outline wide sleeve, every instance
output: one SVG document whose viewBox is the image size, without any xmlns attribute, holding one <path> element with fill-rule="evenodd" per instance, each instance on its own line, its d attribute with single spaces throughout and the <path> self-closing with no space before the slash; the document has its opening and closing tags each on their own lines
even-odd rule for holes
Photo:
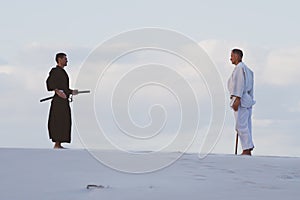
<svg viewBox="0 0 300 200">
<path fill-rule="evenodd" d="M 56 69 L 55 71 L 54 67 L 50 72 L 48 77 L 46 81 L 47 90 L 50 91 L 52 91 L 58 88 L 58 84 L 57 86 L 58 80 L 57 81 L 58 77 L 58 74 Z"/>
<path fill-rule="evenodd" d="M 245 81 L 244 72 L 242 68 L 243 67 L 237 67 L 233 73 L 232 76 L 233 76 L 232 79 L 232 93 L 231 95 L 233 96 L 242 97 L 243 94 Z"/>
<path fill-rule="evenodd" d="M 253 100 L 254 98 L 254 75 L 252 71 L 251 73 L 251 82 L 252 80 L 251 85 L 251 91 L 250 89 L 249 93 Z"/>
<path fill-rule="evenodd" d="M 73 90 L 69 88 L 69 77 L 67 73 L 63 70 L 64 74 L 63 72 L 64 75 L 63 88 L 64 91 L 67 95 L 68 96 L 72 94 L 73 92 Z"/>
<path fill-rule="evenodd" d="M 73 92 L 73 90 L 69 88 L 68 89 L 66 93 L 68 96 L 72 94 Z"/>
</svg>

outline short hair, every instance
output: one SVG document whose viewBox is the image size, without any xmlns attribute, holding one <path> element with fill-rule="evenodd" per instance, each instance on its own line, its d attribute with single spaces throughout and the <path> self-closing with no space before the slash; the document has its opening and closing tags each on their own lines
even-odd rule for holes
<svg viewBox="0 0 300 200">
<path fill-rule="evenodd" d="M 243 55 L 243 51 L 239 49 L 234 49 L 233 48 L 232 53 L 239 55 L 242 60 Z"/>
<path fill-rule="evenodd" d="M 61 58 L 65 57 L 66 55 L 67 54 L 60 52 L 62 53 L 57 53 L 55 57 L 56 62 L 58 63 L 58 59 Z"/>
</svg>

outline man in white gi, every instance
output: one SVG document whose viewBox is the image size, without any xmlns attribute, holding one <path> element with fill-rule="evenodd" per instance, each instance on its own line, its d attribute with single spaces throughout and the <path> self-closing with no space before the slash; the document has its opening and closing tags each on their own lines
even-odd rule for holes
<svg viewBox="0 0 300 200">
<path fill-rule="evenodd" d="M 236 66 L 232 73 L 228 81 L 228 89 L 230 93 L 231 102 L 231 106 L 234 110 L 235 122 L 236 122 L 235 127 L 241 142 L 241 145 L 243 150 L 242 155 L 251 155 L 251 151 L 253 150 L 254 146 L 252 139 L 252 122 L 251 118 L 252 112 L 252 107 L 255 103 L 253 95 L 253 82 L 254 84 L 253 72 L 242 62 L 243 52 L 239 49 L 233 49 L 231 53 L 231 59 L 230 57 L 231 62 Z"/>
</svg>

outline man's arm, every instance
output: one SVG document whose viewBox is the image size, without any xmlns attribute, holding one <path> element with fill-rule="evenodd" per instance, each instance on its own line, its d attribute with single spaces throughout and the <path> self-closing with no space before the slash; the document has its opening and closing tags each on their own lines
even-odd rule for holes
<svg viewBox="0 0 300 200">
<path fill-rule="evenodd" d="M 238 111 L 238 108 L 240 104 L 240 99 L 242 98 L 235 96 L 234 95 L 235 99 L 235 100 L 232 106 L 232 107 L 234 111 Z"/>
<path fill-rule="evenodd" d="M 68 98 L 67 97 L 63 90 L 55 89 L 54 88 L 55 93 L 60 97 L 64 99 Z"/>
<path fill-rule="evenodd" d="M 54 90 L 57 95 L 62 98 L 65 99 L 67 98 L 67 96 L 64 92 L 63 90 L 56 89 Z M 78 90 L 76 89 L 74 90 L 70 90 L 71 94 L 73 95 L 77 95 L 78 94 Z"/>
<path fill-rule="evenodd" d="M 241 96 L 243 95 L 244 85 L 244 73 L 242 68 L 241 67 L 237 67 L 239 68 L 236 68 L 235 73 L 233 75 L 234 85 L 233 89 L 233 93 L 231 97 L 235 97 L 235 101 L 233 103 L 232 107 L 234 111 L 238 111 L 238 108 L 241 102 Z"/>
</svg>

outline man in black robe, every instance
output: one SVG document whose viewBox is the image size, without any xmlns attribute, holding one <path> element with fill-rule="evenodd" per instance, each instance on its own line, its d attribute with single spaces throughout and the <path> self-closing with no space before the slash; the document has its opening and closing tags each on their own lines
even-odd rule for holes
<svg viewBox="0 0 300 200">
<path fill-rule="evenodd" d="M 68 75 L 64 69 L 68 62 L 67 57 L 65 53 L 58 53 L 55 58 L 57 65 L 56 67 L 52 68 L 46 81 L 48 91 L 54 91 L 55 93 L 53 98 L 51 104 L 49 115 L 48 125 L 49 137 L 54 143 L 54 148 L 63 148 L 60 143 L 71 143 L 71 110 L 69 105 L 69 101 L 68 99 L 71 94 L 74 95 L 78 94 L 78 90 L 71 90 L 69 87 L 69 79 Z"/>
</svg>

